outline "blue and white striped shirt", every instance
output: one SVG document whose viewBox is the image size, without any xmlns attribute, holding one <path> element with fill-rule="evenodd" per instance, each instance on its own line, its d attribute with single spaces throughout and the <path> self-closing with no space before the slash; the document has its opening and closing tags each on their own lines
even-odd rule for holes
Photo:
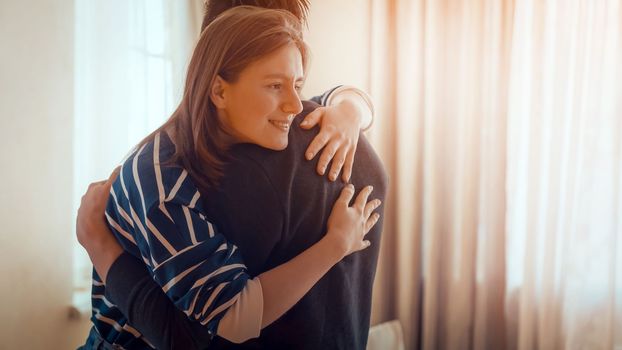
<svg viewBox="0 0 622 350">
<path fill-rule="evenodd" d="M 119 176 L 112 187 L 106 211 L 106 216 L 110 227 L 124 249 L 143 261 L 153 278 L 173 302 L 191 318 L 206 326 L 211 334 L 215 334 L 220 320 L 230 306 L 234 304 L 249 278 L 240 253 L 235 245 L 229 243 L 206 218 L 199 191 L 188 175 L 187 171 L 179 167 L 159 165 L 173 155 L 174 145 L 165 133 L 158 133 L 152 141 L 130 155 L 123 165 Z M 125 317 L 105 296 L 105 286 L 94 270 L 92 294 L 93 322 L 98 331 L 106 341 L 127 348 L 153 348 L 127 321 Z"/>
</svg>

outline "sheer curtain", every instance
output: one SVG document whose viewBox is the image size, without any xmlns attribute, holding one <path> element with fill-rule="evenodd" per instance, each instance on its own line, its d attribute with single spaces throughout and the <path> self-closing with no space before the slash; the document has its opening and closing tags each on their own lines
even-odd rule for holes
<svg viewBox="0 0 622 350">
<path fill-rule="evenodd" d="M 74 208 L 76 212 L 82 195 L 90 182 L 106 178 L 133 146 L 170 116 L 181 97 L 187 62 L 200 30 L 202 15 L 202 0 L 171 1 L 163 0 L 125 0 L 103 1 L 75 0 L 75 63 L 74 174 Z M 91 263 L 79 244 L 74 241 L 74 283 L 75 287 L 74 306 L 84 313 L 90 311 Z"/>
<path fill-rule="evenodd" d="M 371 133 L 392 178 L 392 191 L 387 207 L 383 244 L 374 300 L 376 321 L 398 317 L 404 327 L 408 348 L 447 349 L 622 349 L 622 76 L 622 8 L 620 0 L 457 0 L 371 0 L 371 88 L 382 123 L 376 123 Z"/>
</svg>

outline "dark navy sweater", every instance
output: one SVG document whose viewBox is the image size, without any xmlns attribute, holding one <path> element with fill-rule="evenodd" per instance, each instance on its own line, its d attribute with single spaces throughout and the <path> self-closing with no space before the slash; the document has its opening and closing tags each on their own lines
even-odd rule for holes
<svg viewBox="0 0 622 350">
<path fill-rule="evenodd" d="M 112 266 L 107 277 L 107 295 L 128 318 L 129 322 L 158 348 L 194 349 L 365 349 L 370 323 L 372 289 L 378 257 L 384 205 L 376 210 L 381 216 L 379 221 L 366 237 L 372 243 L 368 249 L 349 255 L 337 264 L 293 307 L 275 322 L 262 330 L 260 337 L 241 344 L 233 344 L 219 337 L 211 338 L 203 326 L 190 320 L 176 308 L 147 273 L 142 262 L 124 253 Z M 238 145 L 231 150 L 234 158 L 228 165 L 219 188 L 202 196 L 210 222 L 215 223 L 228 240 L 238 246 L 251 275 L 255 276 L 288 261 L 321 239 L 327 231 L 326 224 L 334 203 L 343 187 L 343 183 L 329 181 L 315 172 L 317 157 L 312 162 L 304 159 L 305 150 L 318 131 L 318 127 L 308 132 L 298 127 L 304 116 L 319 105 L 304 101 L 304 109 L 291 126 L 288 148 L 280 153 L 249 144 Z M 372 185 L 374 190 L 370 198 L 378 198 L 384 202 L 388 184 L 387 176 L 379 159 L 365 137 L 361 135 L 357 149 L 351 181 L 358 191 L 367 185 Z"/>
</svg>

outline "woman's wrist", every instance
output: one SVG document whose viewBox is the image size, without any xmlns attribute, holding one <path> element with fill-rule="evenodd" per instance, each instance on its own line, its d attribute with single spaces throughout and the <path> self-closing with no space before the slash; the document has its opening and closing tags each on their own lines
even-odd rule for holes
<svg viewBox="0 0 622 350">
<path fill-rule="evenodd" d="M 359 101 L 356 100 L 357 97 L 347 91 L 341 94 L 343 98 L 336 99 L 332 105 L 333 106 L 338 108 L 342 111 L 343 115 L 355 116 L 357 125 L 359 129 L 363 129 L 366 116 L 369 112 L 369 111 L 365 105 Z"/>
<path fill-rule="evenodd" d="M 325 256 L 329 257 L 332 261 L 335 264 L 342 260 L 347 254 L 347 247 L 343 239 L 340 239 L 339 236 L 331 234 L 329 232 L 317 243 L 322 251 L 325 253 Z"/>
<path fill-rule="evenodd" d="M 341 86 L 333 91 L 326 101 L 326 105 L 335 106 L 341 106 L 344 104 L 355 112 L 358 117 L 359 124 L 359 128 L 364 131 L 371 127 L 373 120 L 374 108 L 370 97 L 366 93 L 359 89 L 348 86 Z"/>
</svg>

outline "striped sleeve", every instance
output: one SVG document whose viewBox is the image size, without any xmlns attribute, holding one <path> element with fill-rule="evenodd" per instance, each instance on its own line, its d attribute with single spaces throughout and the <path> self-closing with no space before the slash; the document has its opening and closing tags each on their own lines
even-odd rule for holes
<svg viewBox="0 0 622 350">
<path fill-rule="evenodd" d="M 236 246 L 228 242 L 223 235 L 206 218 L 198 190 L 184 169 L 177 167 L 160 167 L 160 161 L 170 150 L 170 143 L 160 144 L 160 135 L 156 135 L 154 142 L 144 146 L 125 162 L 118 179 L 114 184 L 106 213 L 110 227 L 126 250 L 143 260 L 153 278 L 172 302 L 191 319 L 207 327 L 209 334 L 215 334 L 220 320 L 228 308 L 237 301 L 249 278 L 241 255 Z"/>
<path fill-rule="evenodd" d="M 147 218 L 150 223 L 150 233 L 155 239 L 150 240 L 156 244 L 167 245 L 166 249 L 149 249 L 157 263 L 152 272 L 154 279 L 179 309 L 185 312 L 187 316 L 207 326 L 214 335 L 219 322 L 227 308 L 234 304 L 249 278 L 240 253 L 235 245 L 228 243 L 223 235 L 217 232 L 201 213 L 185 205 L 173 202 L 166 202 L 148 212 Z M 167 244 L 162 242 L 163 233 L 166 233 Z"/>
</svg>

